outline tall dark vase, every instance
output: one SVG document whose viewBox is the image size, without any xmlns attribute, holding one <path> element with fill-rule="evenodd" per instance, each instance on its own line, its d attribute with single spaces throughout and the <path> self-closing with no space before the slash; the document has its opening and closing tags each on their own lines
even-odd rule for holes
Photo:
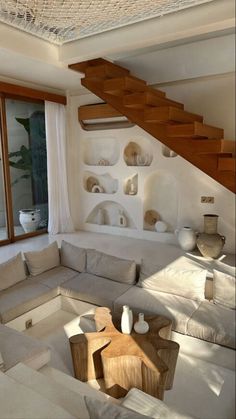
<svg viewBox="0 0 236 419">
<path fill-rule="evenodd" d="M 225 237 L 217 233 L 217 229 L 218 219 L 218 215 L 214 214 L 204 214 L 204 232 L 198 234 L 196 243 L 198 248 L 200 252 L 204 257 L 217 258 L 220 254 L 225 243 Z"/>
</svg>

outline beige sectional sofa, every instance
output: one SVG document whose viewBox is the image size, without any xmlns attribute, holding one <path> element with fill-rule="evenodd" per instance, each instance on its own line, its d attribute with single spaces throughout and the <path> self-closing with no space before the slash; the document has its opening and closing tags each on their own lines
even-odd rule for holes
<svg viewBox="0 0 236 419">
<path fill-rule="evenodd" d="M 19 255 L 4 264 L 0 265 L 0 317 L 1 323 L 5 323 L 60 295 L 100 306 L 107 306 L 120 315 L 123 304 L 127 304 L 136 312 L 152 313 L 161 314 L 172 319 L 174 331 L 231 348 L 235 348 L 235 301 L 232 301 L 232 293 L 235 293 L 235 281 L 233 268 L 229 268 L 229 273 L 222 272 L 224 284 L 229 284 L 228 294 L 223 286 L 225 301 L 215 302 L 220 295 L 214 295 L 214 281 L 207 279 L 207 271 L 194 266 L 172 265 L 165 267 L 157 265 L 149 261 L 142 261 L 139 267 L 134 261 L 126 260 L 105 254 L 93 249 L 83 249 L 63 241 L 60 252 L 56 242 L 41 251 L 25 253 L 25 263 Z"/>
<path fill-rule="evenodd" d="M 180 258 L 176 263 L 165 266 L 157 265 L 154 261 L 143 260 L 139 266 L 133 260 L 126 260 L 105 254 L 93 249 L 82 249 L 64 241 L 59 250 L 56 242 L 41 251 L 25 253 L 25 261 L 20 254 L 0 266 L 0 369 L 13 376 L 15 365 L 21 363 L 38 371 L 50 361 L 50 348 L 41 342 L 15 330 L 6 325 L 48 302 L 52 302 L 60 296 L 68 300 L 84 302 L 100 306 L 107 306 L 120 316 L 123 304 L 128 304 L 134 312 L 154 313 L 164 315 L 173 320 L 173 331 L 230 348 L 235 348 L 235 280 L 233 268 L 219 270 L 219 262 L 211 280 L 207 278 L 209 272 Z M 185 416 L 172 411 L 164 403 L 133 389 L 124 400 L 124 407 L 138 411 L 149 417 L 184 418 Z M 95 408 L 96 417 L 109 417 L 117 408 L 104 405 L 104 400 L 99 409 L 97 402 L 92 401 L 88 411 Z M 97 415 L 101 407 L 101 416 Z M 85 418 L 78 413 L 78 418 Z M 132 417 L 130 413 L 126 417 Z"/>
</svg>

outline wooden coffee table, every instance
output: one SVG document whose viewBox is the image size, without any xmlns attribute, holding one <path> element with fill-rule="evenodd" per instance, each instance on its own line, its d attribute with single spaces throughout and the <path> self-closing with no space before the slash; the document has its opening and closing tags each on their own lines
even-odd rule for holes
<svg viewBox="0 0 236 419">
<path fill-rule="evenodd" d="M 75 335 L 70 338 L 70 344 L 75 373 L 75 377 L 82 381 L 87 381 L 95 379 L 104 378 L 105 387 L 108 394 L 116 398 L 123 397 L 133 386 L 149 394 L 162 400 L 164 396 L 164 391 L 172 388 L 175 370 L 179 350 L 179 346 L 176 342 L 170 341 L 172 321 L 162 316 L 146 316 L 145 319 L 149 324 L 149 331 L 144 335 L 140 335 L 133 331 L 130 335 L 123 334 L 114 326 L 119 324 L 115 318 L 113 323 L 111 313 L 109 309 L 104 307 L 96 308 L 94 318 L 97 332 L 93 332 Z"/>
</svg>

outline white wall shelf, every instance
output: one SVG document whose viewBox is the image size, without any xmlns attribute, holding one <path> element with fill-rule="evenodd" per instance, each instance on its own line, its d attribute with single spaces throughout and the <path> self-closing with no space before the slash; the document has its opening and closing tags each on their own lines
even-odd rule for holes
<svg viewBox="0 0 236 419">
<path fill-rule="evenodd" d="M 133 174 L 135 175 L 129 176 L 129 177 L 125 179 L 124 184 L 124 194 L 131 196 L 133 196 L 137 195 L 138 191 L 138 174 Z"/>
<path fill-rule="evenodd" d="M 117 202 L 113 201 L 103 201 L 95 206 L 86 219 L 86 223 L 92 224 L 96 224 L 100 226 L 113 227 L 118 227 L 124 229 L 128 228 L 132 229 L 136 229 L 136 226 L 132 218 L 126 209 L 122 205 Z M 118 222 L 122 216 L 123 218 L 123 222 Z"/>
<path fill-rule="evenodd" d="M 112 166 L 116 164 L 119 158 L 120 151 L 119 150 L 119 144 L 114 137 L 97 137 L 96 135 L 93 137 L 89 137 L 83 140 L 83 160 L 86 165 L 93 166 Z"/>
</svg>

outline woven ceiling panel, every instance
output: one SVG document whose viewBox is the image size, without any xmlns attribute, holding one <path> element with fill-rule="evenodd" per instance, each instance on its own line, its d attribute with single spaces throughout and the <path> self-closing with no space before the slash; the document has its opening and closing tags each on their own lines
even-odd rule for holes
<svg viewBox="0 0 236 419">
<path fill-rule="evenodd" d="M 82 38 L 140 21 L 149 19 L 169 13 L 178 11 L 186 8 L 216 0 L 47 0 L 0 0 L 0 21 L 8 24 L 57 44 L 62 44 L 73 40 Z"/>
</svg>

